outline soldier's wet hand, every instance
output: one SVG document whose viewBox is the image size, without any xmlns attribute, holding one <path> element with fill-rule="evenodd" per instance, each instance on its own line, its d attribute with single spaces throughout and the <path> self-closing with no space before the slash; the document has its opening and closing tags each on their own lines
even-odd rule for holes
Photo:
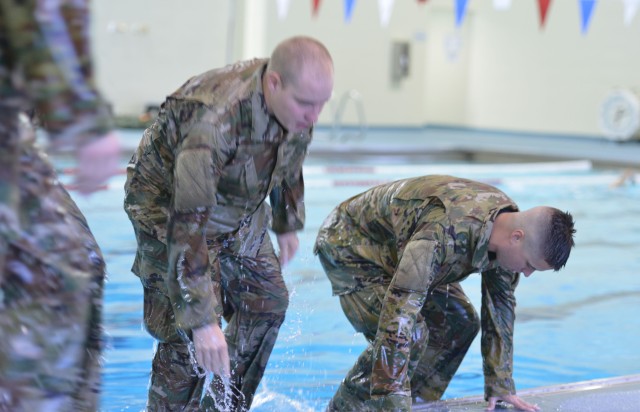
<svg viewBox="0 0 640 412">
<path fill-rule="evenodd" d="M 230 364 L 227 344 L 223 333 L 218 324 L 210 324 L 193 330 L 193 341 L 196 353 L 196 359 L 199 365 L 206 370 L 222 377 L 230 377 Z"/>
<path fill-rule="evenodd" d="M 289 232 L 287 233 L 277 234 L 277 238 L 279 249 L 279 261 L 282 266 L 286 265 L 293 257 L 297 251 L 299 245 L 299 241 L 296 232 Z"/>
<path fill-rule="evenodd" d="M 540 409 L 537 405 L 528 403 L 515 395 L 507 395 L 500 397 L 490 397 L 488 401 L 488 405 L 486 410 L 495 410 L 498 403 L 498 401 L 503 401 L 512 405 L 518 410 L 530 412 L 536 412 L 540 410 Z"/>
</svg>

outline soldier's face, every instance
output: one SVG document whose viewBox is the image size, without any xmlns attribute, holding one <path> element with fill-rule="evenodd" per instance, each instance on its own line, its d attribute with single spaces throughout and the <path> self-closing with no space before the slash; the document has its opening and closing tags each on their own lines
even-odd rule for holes
<svg viewBox="0 0 640 412">
<path fill-rule="evenodd" d="M 310 129 L 318 119 L 319 114 L 331 96 L 333 85 L 333 78 L 331 74 L 309 76 L 301 73 L 296 81 L 282 82 L 276 73 L 271 73 L 277 78 L 270 83 L 271 91 L 271 111 L 286 130 L 295 133 Z"/>
<path fill-rule="evenodd" d="M 508 244 L 501 249 L 497 251 L 496 255 L 499 265 L 508 270 L 521 273 L 526 277 L 530 276 L 534 271 L 544 271 L 552 269 L 539 253 L 539 249 L 524 240 L 524 237 L 521 231 L 514 231 Z"/>
</svg>

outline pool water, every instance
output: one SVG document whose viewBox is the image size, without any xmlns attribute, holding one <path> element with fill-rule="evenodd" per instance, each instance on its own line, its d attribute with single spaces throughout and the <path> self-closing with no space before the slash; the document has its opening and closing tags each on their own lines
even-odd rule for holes
<svg viewBox="0 0 640 412">
<path fill-rule="evenodd" d="M 342 313 L 337 298 L 331 296 L 330 285 L 311 249 L 319 226 L 329 212 L 341 201 L 378 183 L 423 174 L 450 174 L 490 182 L 506 192 L 524 209 L 543 204 L 570 211 L 576 220 L 576 246 L 565 269 L 557 273 L 543 272 L 522 280 L 517 291 L 514 375 L 517 388 L 521 389 L 637 373 L 640 365 L 640 315 L 640 187 L 631 184 L 615 189 L 608 186 L 618 175 L 618 171 L 594 170 L 583 162 L 532 164 L 475 165 L 471 164 L 403 165 L 341 162 L 310 159 L 305 168 L 307 224 L 300 236 L 300 248 L 297 256 L 283 272 L 290 292 L 290 308 L 252 409 L 256 411 L 322 411 L 340 382 L 365 346 L 365 339 L 354 332 Z M 108 337 L 103 376 L 102 411 L 139 411 L 144 409 L 154 342 L 142 328 L 142 291 L 138 280 L 130 271 L 136 247 L 133 231 L 122 206 L 124 176 L 113 177 L 106 189 L 89 198 L 72 194 L 85 214 L 107 260 L 109 276 L 105 292 L 105 325 Z M 444 398 L 483 394 L 482 363 L 478 336 L 446 392 Z M 472 275 L 461 284 L 479 312 L 480 306 L 480 275 Z"/>
</svg>

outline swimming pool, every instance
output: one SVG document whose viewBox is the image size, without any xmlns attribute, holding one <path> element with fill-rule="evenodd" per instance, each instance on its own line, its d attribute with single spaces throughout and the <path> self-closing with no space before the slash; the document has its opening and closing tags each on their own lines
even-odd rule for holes
<svg viewBox="0 0 640 412">
<path fill-rule="evenodd" d="M 543 272 L 521 281 L 517 293 L 514 375 L 518 389 L 637 373 L 640 360 L 637 344 L 640 339 L 640 213 L 640 187 L 633 184 L 614 189 L 608 186 L 618 175 L 618 171 L 594 170 L 588 162 L 517 164 L 465 164 L 461 162 L 432 164 L 383 164 L 376 160 L 325 160 L 311 157 L 305 166 L 307 226 L 300 236 L 300 251 L 283 273 L 290 291 L 290 307 L 252 411 L 322 411 L 344 376 L 365 346 L 365 339 L 354 332 L 342 313 L 337 299 L 331 296 L 330 287 L 311 249 L 320 223 L 337 203 L 378 183 L 421 174 L 450 174 L 489 182 L 504 190 L 524 209 L 541 204 L 548 204 L 571 212 L 576 219 L 577 245 L 566 268 L 559 273 Z M 118 176 L 110 181 L 107 189 L 88 199 L 73 195 L 84 212 L 107 260 L 109 276 L 105 292 L 105 322 L 109 347 L 105 354 L 102 406 L 103 411 L 138 411 L 144 408 L 154 341 L 142 330 L 142 291 L 138 280 L 130 271 L 136 246 L 131 226 L 122 208 L 124 176 Z M 483 389 L 482 364 L 478 337 L 445 394 L 445 398 L 482 394 Z M 480 275 L 473 275 L 461 284 L 476 307 L 480 307 Z"/>
</svg>

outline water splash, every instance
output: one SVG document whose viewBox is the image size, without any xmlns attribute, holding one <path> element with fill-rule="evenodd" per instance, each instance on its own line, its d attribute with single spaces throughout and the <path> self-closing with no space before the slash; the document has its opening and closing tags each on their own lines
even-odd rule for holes
<svg viewBox="0 0 640 412">
<path fill-rule="evenodd" d="M 214 379 L 215 377 L 213 373 L 207 373 L 203 394 L 201 401 L 206 397 L 210 398 L 218 411 L 224 411 L 233 412 L 238 410 L 238 405 L 244 405 L 245 401 L 244 394 L 234 385 L 230 381 L 229 377 L 218 376 L 218 379 Z M 245 411 L 245 407 L 240 410 Z"/>
<path fill-rule="evenodd" d="M 280 411 L 303 412 L 315 412 L 314 408 L 300 401 L 289 398 L 285 395 L 274 392 L 268 389 L 265 381 L 263 381 L 261 385 L 263 389 L 255 395 L 251 410 L 256 412 L 265 411 Z"/>
</svg>

